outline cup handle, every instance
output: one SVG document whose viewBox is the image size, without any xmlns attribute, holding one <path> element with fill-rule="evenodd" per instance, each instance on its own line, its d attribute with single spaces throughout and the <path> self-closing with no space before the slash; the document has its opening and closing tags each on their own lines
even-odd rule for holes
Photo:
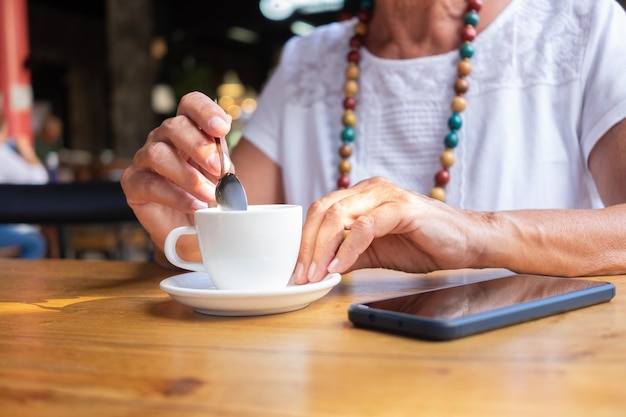
<svg viewBox="0 0 626 417">
<path fill-rule="evenodd" d="M 176 250 L 176 244 L 181 235 L 196 235 L 197 233 L 196 228 L 191 226 L 183 226 L 174 229 L 169 233 L 165 241 L 164 250 L 166 257 L 170 263 L 180 268 L 200 272 L 207 272 L 201 262 L 189 262 L 181 259 Z"/>
</svg>

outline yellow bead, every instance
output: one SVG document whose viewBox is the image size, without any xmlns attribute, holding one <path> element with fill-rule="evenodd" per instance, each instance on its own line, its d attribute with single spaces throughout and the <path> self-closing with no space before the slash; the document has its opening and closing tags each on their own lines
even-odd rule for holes
<svg viewBox="0 0 626 417">
<path fill-rule="evenodd" d="M 457 72 L 459 76 L 463 77 L 467 76 L 471 74 L 472 68 L 468 58 L 466 58 L 461 61 L 460 61 L 458 65 Z"/>
<path fill-rule="evenodd" d="M 452 101 L 451 104 L 451 110 L 456 113 L 459 113 L 465 110 L 466 106 L 466 101 L 463 97 L 459 96 L 455 96 Z"/>
<path fill-rule="evenodd" d="M 358 83 L 354 80 L 347 80 L 344 85 L 344 92 L 346 96 L 347 97 L 351 97 L 357 94 L 357 93 L 359 89 Z"/>
<path fill-rule="evenodd" d="M 344 159 L 339 163 L 339 172 L 342 174 L 346 174 L 351 172 L 351 164 L 348 160 Z"/>
<path fill-rule="evenodd" d="M 367 32 L 367 27 L 366 23 L 362 22 L 360 22 L 356 24 L 354 28 L 354 33 L 358 35 L 365 36 Z"/>
<path fill-rule="evenodd" d="M 359 77 L 360 73 L 360 71 L 357 64 L 352 62 L 350 63 L 349 63 L 346 69 L 345 74 L 346 79 L 351 80 L 355 80 Z"/>
<path fill-rule="evenodd" d="M 342 119 L 342 123 L 346 126 L 354 126 L 356 123 L 356 117 L 355 113 L 351 110 L 347 109 L 344 113 Z"/>
<path fill-rule="evenodd" d="M 455 162 L 455 157 L 452 150 L 451 149 L 447 149 L 441 154 L 440 159 L 441 164 L 445 169 L 449 169 Z"/>
<path fill-rule="evenodd" d="M 446 198 L 446 194 L 444 189 L 440 187 L 435 187 L 431 189 L 430 193 L 430 197 L 437 200 L 445 202 Z"/>
</svg>

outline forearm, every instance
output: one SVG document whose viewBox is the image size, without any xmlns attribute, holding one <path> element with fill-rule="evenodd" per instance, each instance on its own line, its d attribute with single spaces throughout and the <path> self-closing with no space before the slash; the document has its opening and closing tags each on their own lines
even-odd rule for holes
<svg viewBox="0 0 626 417">
<path fill-rule="evenodd" d="M 490 213 L 485 218 L 488 225 L 482 232 L 483 247 L 478 267 L 504 267 L 517 272 L 549 275 L 570 276 L 581 276 L 622 274 L 626 273 L 626 204 L 595 210 L 527 210 Z"/>
</svg>

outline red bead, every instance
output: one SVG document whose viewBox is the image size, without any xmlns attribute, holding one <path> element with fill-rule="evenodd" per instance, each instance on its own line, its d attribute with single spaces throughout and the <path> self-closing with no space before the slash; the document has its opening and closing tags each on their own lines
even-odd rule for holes
<svg viewBox="0 0 626 417">
<path fill-rule="evenodd" d="M 343 174 L 338 178 L 337 185 L 339 189 L 343 189 L 348 188 L 350 184 L 350 180 L 348 175 L 347 174 Z"/>
<path fill-rule="evenodd" d="M 435 185 L 438 187 L 442 187 L 446 185 L 449 181 L 450 179 L 450 175 L 449 171 L 445 170 L 439 170 L 435 176 Z"/>
<path fill-rule="evenodd" d="M 358 51 L 353 50 L 348 53 L 347 58 L 348 62 L 359 63 L 360 59 L 360 55 Z"/>
<path fill-rule="evenodd" d="M 468 25 L 463 28 L 463 29 L 461 33 L 462 40 L 470 42 L 474 40 L 477 34 L 476 30 L 473 26 L 469 25 Z"/>
<path fill-rule="evenodd" d="M 357 15 L 358 19 L 362 22 L 367 22 L 370 20 L 371 14 L 369 10 L 364 9 L 360 9 L 357 13 Z"/>
<path fill-rule="evenodd" d="M 362 46 L 363 42 L 363 36 L 359 35 L 353 35 L 350 40 L 350 45 L 351 49 L 358 49 Z"/>
<path fill-rule="evenodd" d="M 356 106 L 356 99 L 355 101 L 354 97 L 346 97 L 344 100 L 343 105 L 345 110 L 349 109 L 354 110 Z"/>
<path fill-rule="evenodd" d="M 475 10 L 473 11 L 479 12 L 482 7 L 483 3 L 483 0 L 469 0 L 468 3 L 468 10 Z"/>
</svg>

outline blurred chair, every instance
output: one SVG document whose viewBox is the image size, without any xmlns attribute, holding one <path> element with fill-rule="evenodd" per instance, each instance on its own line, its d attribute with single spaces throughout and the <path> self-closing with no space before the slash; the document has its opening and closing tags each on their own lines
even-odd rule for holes
<svg viewBox="0 0 626 417">
<path fill-rule="evenodd" d="M 40 185 L 0 184 L 0 223 L 21 223 L 59 226 L 58 243 L 61 258 L 66 256 L 70 250 L 73 255 L 79 255 L 81 251 L 90 250 L 88 242 L 86 247 L 78 247 L 75 241 L 68 247 L 69 236 L 67 227 L 79 225 L 99 225 L 105 228 L 91 236 L 93 250 L 106 252 L 106 258 L 112 258 L 120 249 L 123 231 L 119 226 L 130 222 L 139 225 L 132 210 L 127 204 L 125 195 L 119 182 L 95 181 L 91 182 L 55 183 Z M 115 236 L 115 242 L 111 243 L 111 231 Z M 107 250 L 111 245 L 118 246 Z"/>
</svg>

